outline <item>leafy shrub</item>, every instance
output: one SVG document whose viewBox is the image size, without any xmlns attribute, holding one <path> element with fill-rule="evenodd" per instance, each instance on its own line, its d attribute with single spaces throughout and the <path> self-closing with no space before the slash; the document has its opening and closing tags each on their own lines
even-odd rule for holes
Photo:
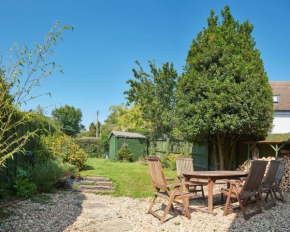
<svg viewBox="0 0 290 232">
<path fill-rule="evenodd" d="M 9 198 L 12 194 L 9 188 L 9 183 L 5 182 L 7 183 L 0 183 L 0 200 L 1 198 L 5 200 Z"/>
<path fill-rule="evenodd" d="M 166 156 L 161 159 L 162 165 L 165 168 L 169 168 L 174 171 L 175 169 L 176 171 L 176 159 L 182 157 L 182 155 L 180 154 L 175 154 L 173 153 L 168 156 Z"/>
<path fill-rule="evenodd" d="M 105 148 L 103 142 L 100 140 L 84 138 L 82 139 L 75 139 L 74 141 L 81 149 L 87 153 L 89 157 L 94 157 L 98 158 L 103 157 L 105 152 Z"/>
<path fill-rule="evenodd" d="M 0 195 L 5 199 L 6 199 L 13 196 L 19 199 L 30 197 L 36 193 L 36 185 L 30 182 L 30 174 L 26 171 L 22 169 L 18 168 L 16 174 L 16 176 L 10 179 L 8 179 L 8 182 L 4 184 L 0 187 Z"/>
<path fill-rule="evenodd" d="M 50 159 L 54 160 L 58 159 L 63 161 L 61 162 L 67 162 L 76 166 L 79 170 L 83 169 L 86 164 L 87 159 L 87 155 L 78 145 L 74 143 L 70 137 L 62 134 L 55 133 L 54 135 L 44 136 L 40 136 L 38 150 L 36 151 L 40 154 L 39 155 L 41 162 L 44 160 Z"/>
<path fill-rule="evenodd" d="M 79 170 L 83 169 L 85 167 L 87 158 L 88 156 L 79 146 L 74 143 L 72 143 L 69 148 L 68 153 L 64 158 L 64 161 L 69 163 L 79 168 Z"/>
<path fill-rule="evenodd" d="M 32 181 L 36 184 L 38 191 L 43 192 L 52 192 L 57 181 L 64 176 L 65 170 L 65 169 L 61 163 L 62 162 L 56 161 L 48 160 L 44 162 L 36 165 L 32 170 Z"/>
<path fill-rule="evenodd" d="M 120 160 L 128 161 L 132 161 L 133 153 L 128 149 L 128 145 L 125 141 L 122 145 L 122 146 L 118 152 L 117 151 L 117 155 L 118 155 Z"/>
</svg>

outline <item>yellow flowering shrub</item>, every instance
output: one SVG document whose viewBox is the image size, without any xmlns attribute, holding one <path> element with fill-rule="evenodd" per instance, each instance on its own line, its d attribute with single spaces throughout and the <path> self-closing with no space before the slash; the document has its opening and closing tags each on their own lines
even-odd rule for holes
<svg viewBox="0 0 290 232">
<path fill-rule="evenodd" d="M 86 164 L 87 159 L 88 155 L 76 144 L 75 144 L 69 136 L 61 134 L 55 133 L 56 134 L 46 136 L 42 135 L 40 138 L 40 147 L 38 151 L 43 157 L 47 158 L 56 159 L 60 159 L 64 162 L 67 162 L 71 164 L 76 166 L 79 170 L 83 169 Z"/>
</svg>

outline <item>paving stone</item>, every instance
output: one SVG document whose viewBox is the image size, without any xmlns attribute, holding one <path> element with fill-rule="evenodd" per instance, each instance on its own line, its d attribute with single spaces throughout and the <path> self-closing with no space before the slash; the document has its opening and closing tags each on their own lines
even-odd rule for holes
<svg viewBox="0 0 290 232">
<path fill-rule="evenodd" d="M 99 203 L 83 202 L 81 205 L 83 209 L 94 209 L 105 208 L 109 208 L 103 204 Z"/>
<path fill-rule="evenodd" d="M 98 231 L 107 232 L 118 232 L 129 231 L 133 229 L 129 223 L 125 221 L 108 221 L 110 222 L 94 223 L 93 225 L 89 225 L 83 228 L 84 231 L 91 232 L 100 232 Z"/>
<path fill-rule="evenodd" d="M 113 212 L 107 211 L 109 212 L 106 212 L 102 211 L 104 212 L 93 211 L 89 210 L 91 211 L 83 211 L 79 217 L 87 219 L 91 219 L 104 220 L 120 218 L 121 217 L 117 214 Z"/>
</svg>

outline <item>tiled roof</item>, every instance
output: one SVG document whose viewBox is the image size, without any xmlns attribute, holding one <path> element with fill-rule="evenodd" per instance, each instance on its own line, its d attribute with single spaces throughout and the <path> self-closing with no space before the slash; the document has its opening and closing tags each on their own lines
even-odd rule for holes
<svg viewBox="0 0 290 232">
<path fill-rule="evenodd" d="M 109 125 L 108 125 L 107 129 L 108 131 L 112 131 L 116 126 L 116 124 L 111 124 Z"/>
<path fill-rule="evenodd" d="M 112 131 L 109 136 L 110 139 L 111 135 L 115 135 L 117 137 L 132 138 L 140 138 L 144 139 L 147 137 L 138 133 L 125 132 L 117 131 Z"/>
<path fill-rule="evenodd" d="M 290 111 L 290 81 L 273 81 L 269 82 L 272 88 L 274 96 L 275 95 L 279 95 L 279 103 L 275 103 L 274 106 L 274 110 L 282 111 L 285 110 Z"/>
</svg>

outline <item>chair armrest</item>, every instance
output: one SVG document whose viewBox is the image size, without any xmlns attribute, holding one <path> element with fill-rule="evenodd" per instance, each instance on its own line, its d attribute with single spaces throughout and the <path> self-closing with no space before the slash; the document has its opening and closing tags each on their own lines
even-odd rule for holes
<svg viewBox="0 0 290 232">
<path fill-rule="evenodd" d="M 174 181 L 176 179 L 172 178 L 166 178 L 166 181 Z"/>
<path fill-rule="evenodd" d="M 189 185 L 193 183 L 189 182 L 180 182 L 178 183 L 177 183 L 166 185 L 166 187 L 170 188 L 175 187 L 173 188 L 177 187 L 180 187 L 184 185 Z"/>
<path fill-rule="evenodd" d="M 234 181 L 226 179 L 223 180 L 228 183 L 237 187 L 238 185 L 238 187 L 242 187 L 241 183 Z"/>
</svg>

